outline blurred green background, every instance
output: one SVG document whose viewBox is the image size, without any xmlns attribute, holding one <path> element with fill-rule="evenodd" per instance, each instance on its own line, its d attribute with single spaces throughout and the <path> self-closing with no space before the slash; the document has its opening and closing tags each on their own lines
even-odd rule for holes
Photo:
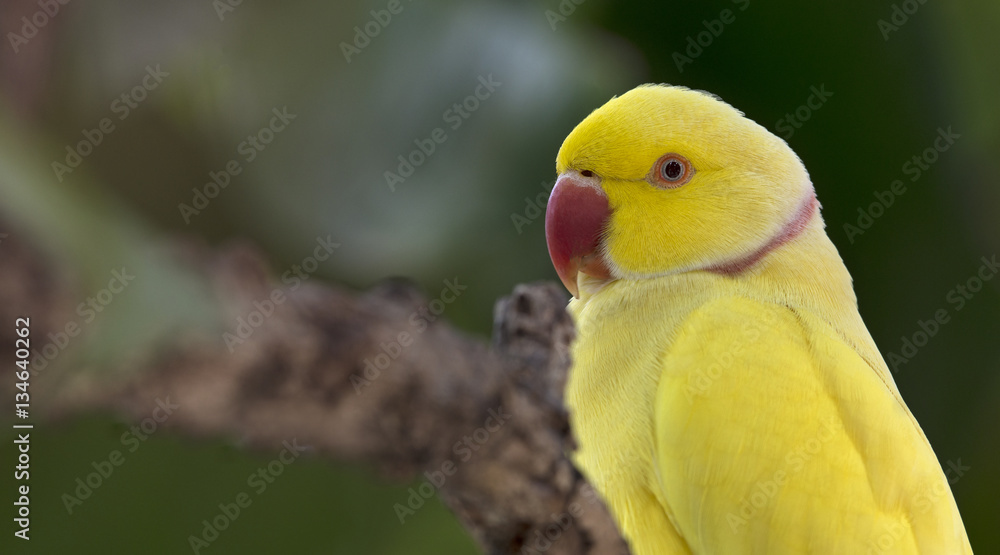
<svg viewBox="0 0 1000 555">
<path fill-rule="evenodd" d="M 1000 5 L 992 0 L 812 3 L 719 0 L 705 3 L 580 1 L 241 2 L 123 1 L 61 3 L 55 16 L 37 16 L 45 1 L 4 1 L 0 7 L 0 217 L 13 228 L 0 233 L 23 233 L 77 276 L 76 290 L 93 293 L 106 285 L 111 271 L 125 265 L 137 277 L 52 364 L 61 373 L 83 372 L 122 360 L 180 329 L 233 330 L 236 322 L 207 308 L 208 292 L 170 259 L 170 240 L 179 236 L 216 247 L 247 240 L 265 250 L 278 274 L 310 255 L 317 237 L 331 236 L 342 244 L 314 276 L 362 290 L 391 275 L 409 276 L 435 295 L 444 279 L 458 277 L 469 289 L 445 313 L 455 325 L 488 338 L 493 301 L 521 282 L 556 278 L 546 255 L 540 204 L 554 177 L 554 158 L 562 139 L 591 109 L 642 82 L 663 82 L 711 91 L 789 141 L 811 172 L 831 235 L 855 280 L 862 316 L 886 357 L 942 308 L 952 319 L 895 374 L 897 384 L 947 470 L 950 461 L 967 469 L 951 485 L 976 552 L 1000 553 L 1000 280 L 990 281 L 959 310 L 948 294 L 979 271 L 981 257 L 1000 253 L 1000 70 Z M 236 443 L 196 443 L 155 432 L 71 515 L 61 498 L 114 449 L 130 425 L 111 416 L 97 416 L 36 428 L 32 436 L 32 541 L 15 540 L 10 519 L 0 547 L 2 553 L 185 553 L 194 536 L 274 455 L 247 453 Z M 305 457 L 292 464 L 202 553 L 476 553 L 475 546 L 447 510 L 434 501 L 401 526 L 392 509 L 412 484 L 386 484 L 364 469 L 338 466 Z M 898 178 L 908 187 L 861 235 L 844 231 Z M 446 139 L 400 184 L 385 179 L 437 127 Z M 115 126 L 70 172 L 54 169 L 105 117 Z M 232 159 L 241 170 L 196 215 L 183 210 Z M 913 180 L 912 164 L 948 126 L 961 137 Z M 260 151 L 243 143 L 271 122 L 273 108 L 296 116 Z M 453 106 L 474 94 L 481 78 L 499 85 L 457 120 Z M 14 465 L 12 434 L 4 431 L 2 465 Z M 818 107 L 806 109 L 813 87 L 833 93 Z M 12 499 L 16 482 L 6 469 L 0 487 Z M 33 35 L 22 17 L 44 22 Z M 781 121 L 797 111 L 797 127 Z"/>
</svg>

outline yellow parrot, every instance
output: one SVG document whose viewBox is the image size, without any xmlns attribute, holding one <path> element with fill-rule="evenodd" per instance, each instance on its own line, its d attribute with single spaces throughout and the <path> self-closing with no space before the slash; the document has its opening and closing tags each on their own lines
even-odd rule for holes
<svg viewBox="0 0 1000 555">
<path fill-rule="evenodd" d="M 581 122 L 565 140 L 557 156 L 558 179 L 547 204 L 545 230 L 550 256 L 561 280 L 574 296 L 568 308 L 578 328 L 566 397 L 579 447 L 575 461 L 604 497 L 635 555 L 775 553 L 902 553 L 947 554 L 972 553 L 950 486 L 926 437 L 905 404 L 858 311 L 850 276 L 827 234 L 811 180 L 801 161 L 785 142 L 711 94 L 675 86 L 643 85 L 608 102 Z"/>
</svg>

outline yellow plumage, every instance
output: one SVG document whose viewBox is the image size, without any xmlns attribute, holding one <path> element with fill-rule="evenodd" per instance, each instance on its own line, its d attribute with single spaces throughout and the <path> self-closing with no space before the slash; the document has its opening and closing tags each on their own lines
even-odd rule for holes
<svg viewBox="0 0 1000 555">
<path fill-rule="evenodd" d="M 826 232 L 806 169 L 784 142 L 711 95 L 677 87 L 643 86 L 612 100 L 580 123 L 565 141 L 557 157 L 557 171 L 578 187 L 606 197 L 608 213 L 594 254 L 572 270 L 569 286 L 580 288 L 569 309 L 578 327 L 566 397 L 579 447 L 575 460 L 607 501 L 635 554 L 710 553 L 972 553 L 947 481 L 926 438 L 899 395 L 891 375 L 859 315 L 849 275 Z M 665 181 L 656 161 L 672 152 L 690 161 L 689 181 L 677 186 Z M 557 269 L 564 265 L 552 243 L 560 238 L 557 221 L 548 235 Z M 589 271 L 584 264 L 599 256 L 603 270 Z M 573 212 L 550 203 L 548 219 L 558 210 Z"/>
</svg>

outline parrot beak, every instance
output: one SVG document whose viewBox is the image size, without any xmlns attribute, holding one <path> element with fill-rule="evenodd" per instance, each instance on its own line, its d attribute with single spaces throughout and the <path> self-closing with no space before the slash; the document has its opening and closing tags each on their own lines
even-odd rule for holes
<svg viewBox="0 0 1000 555">
<path fill-rule="evenodd" d="M 601 240 L 611 213 L 607 198 L 600 186 L 600 179 L 595 176 L 584 176 L 575 171 L 568 171 L 560 175 L 550 195 L 546 210 L 545 223 L 546 240 L 551 260 L 563 284 L 575 297 L 580 298 L 577 280 L 578 272 L 601 279 L 611 279 L 611 274 L 603 255 L 600 251 Z"/>
</svg>

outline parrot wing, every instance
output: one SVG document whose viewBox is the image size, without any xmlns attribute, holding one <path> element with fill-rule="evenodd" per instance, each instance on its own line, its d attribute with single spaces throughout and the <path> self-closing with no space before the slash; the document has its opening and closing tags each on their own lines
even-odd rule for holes
<svg viewBox="0 0 1000 555">
<path fill-rule="evenodd" d="M 694 553 L 972 553 L 962 522 L 941 466 L 916 423 L 893 390 L 827 323 L 807 311 L 741 297 L 715 299 L 690 314 L 664 357 L 664 369 L 656 395 L 654 452 L 657 484 L 650 485 L 673 524 Z"/>
</svg>

